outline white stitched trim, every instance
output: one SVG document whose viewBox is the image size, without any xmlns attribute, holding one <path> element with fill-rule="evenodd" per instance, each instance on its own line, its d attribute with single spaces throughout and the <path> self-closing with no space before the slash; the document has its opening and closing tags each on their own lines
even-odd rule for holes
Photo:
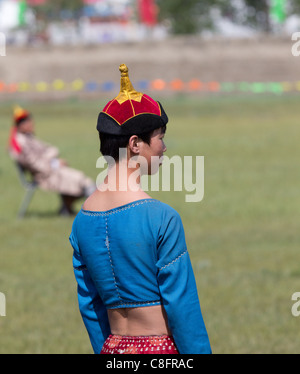
<svg viewBox="0 0 300 374">
<path fill-rule="evenodd" d="M 110 305 L 106 305 L 106 308 L 109 309 L 129 307 L 129 308 L 147 306 L 161 304 L 161 302 L 160 300 L 156 300 L 156 301 L 135 302 L 121 302 L 116 304 Z"/>
<path fill-rule="evenodd" d="M 159 269 L 159 271 L 173 264 L 174 263 L 180 258 L 184 255 L 188 253 L 188 252 L 186 249 L 185 251 L 172 261 Z"/>
<path fill-rule="evenodd" d="M 97 212 L 89 211 L 82 209 L 81 210 L 82 213 L 86 215 L 93 216 L 106 216 L 117 213 L 122 211 L 127 210 L 133 207 L 147 203 L 153 202 L 157 202 L 157 200 L 153 199 L 145 199 L 145 200 L 137 202 L 138 203 L 129 203 L 129 205 L 121 208 L 113 208 L 113 209 L 106 212 Z"/>
<path fill-rule="evenodd" d="M 122 300 L 119 293 L 118 287 L 117 285 L 114 271 L 112 261 L 110 250 L 109 244 L 108 231 L 108 220 L 106 216 L 105 220 L 106 228 L 106 238 L 105 242 L 107 249 L 109 257 L 111 267 L 114 280 L 115 287 L 118 295 L 118 297 L 121 301 Z"/>
</svg>

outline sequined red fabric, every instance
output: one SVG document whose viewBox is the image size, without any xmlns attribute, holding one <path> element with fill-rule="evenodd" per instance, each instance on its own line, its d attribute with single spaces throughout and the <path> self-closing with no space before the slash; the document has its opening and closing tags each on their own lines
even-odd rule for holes
<svg viewBox="0 0 300 374">
<path fill-rule="evenodd" d="M 106 340 L 101 350 L 100 354 L 178 354 L 178 351 L 175 345 L 174 341 L 172 337 L 166 335 L 158 336 L 130 336 L 110 335 Z"/>
</svg>

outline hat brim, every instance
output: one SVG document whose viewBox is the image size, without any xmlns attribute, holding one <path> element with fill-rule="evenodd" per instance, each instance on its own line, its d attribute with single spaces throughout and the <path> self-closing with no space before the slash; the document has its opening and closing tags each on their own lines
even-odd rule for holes
<svg viewBox="0 0 300 374">
<path fill-rule="evenodd" d="M 97 129 L 99 132 L 118 136 L 125 135 L 137 135 L 149 132 L 161 127 L 168 123 L 168 118 L 161 104 L 159 103 L 161 110 L 161 116 L 155 114 L 149 113 L 142 113 L 135 116 L 129 119 L 125 122 L 123 124 L 119 124 L 113 117 L 104 112 L 100 112 L 97 123 Z"/>
<path fill-rule="evenodd" d="M 31 117 L 30 113 L 27 113 L 23 115 L 18 117 L 19 118 L 15 118 L 14 123 L 15 121 L 15 125 L 18 126 L 24 122 L 29 119 L 31 119 Z"/>
</svg>

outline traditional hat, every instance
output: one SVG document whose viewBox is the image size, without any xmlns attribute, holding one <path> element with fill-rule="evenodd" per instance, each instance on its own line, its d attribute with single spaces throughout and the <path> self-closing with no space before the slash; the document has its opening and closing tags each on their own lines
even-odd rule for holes
<svg viewBox="0 0 300 374">
<path fill-rule="evenodd" d="M 15 125 L 18 125 L 23 121 L 30 117 L 30 113 L 24 109 L 17 105 L 14 108 L 13 116 Z"/>
<path fill-rule="evenodd" d="M 21 147 L 17 139 L 17 128 L 20 123 L 29 118 L 30 118 L 30 113 L 19 106 L 17 104 L 14 108 L 13 113 L 13 126 L 11 127 L 10 134 L 8 142 L 8 149 L 12 156 L 17 155 L 21 152 Z"/>
<path fill-rule="evenodd" d="M 97 129 L 100 132 L 115 135 L 136 135 L 148 132 L 154 130 L 167 124 L 168 118 L 161 104 L 145 94 L 136 91 L 133 87 L 129 78 L 127 65 L 123 64 L 119 67 L 121 74 L 121 87 L 119 95 L 114 99 L 108 102 L 107 104 L 98 116 Z"/>
</svg>

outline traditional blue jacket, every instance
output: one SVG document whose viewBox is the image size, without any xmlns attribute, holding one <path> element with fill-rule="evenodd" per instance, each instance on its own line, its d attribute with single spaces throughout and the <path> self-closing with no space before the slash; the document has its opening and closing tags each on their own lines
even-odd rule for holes
<svg viewBox="0 0 300 374">
<path fill-rule="evenodd" d="M 162 304 L 167 314 L 168 324 L 177 347 L 180 354 L 190 354 L 211 353 L 210 343 L 202 316 L 194 275 L 187 249 L 182 222 L 178 213 L 168 205 L 155 199 L 143 199 L 103 212 L 88 211 L 81 209 L 74 221 L 70 238 L 71 244 L 74 250 L 73 257 L 73 263 L 75 275 L 78 285 L 78 296 L 79 308 L 95 353 L 99 353 L 105 340 L 110 333 L 110 328 L 106 309 L 143 307 Z"/>
</svg>

